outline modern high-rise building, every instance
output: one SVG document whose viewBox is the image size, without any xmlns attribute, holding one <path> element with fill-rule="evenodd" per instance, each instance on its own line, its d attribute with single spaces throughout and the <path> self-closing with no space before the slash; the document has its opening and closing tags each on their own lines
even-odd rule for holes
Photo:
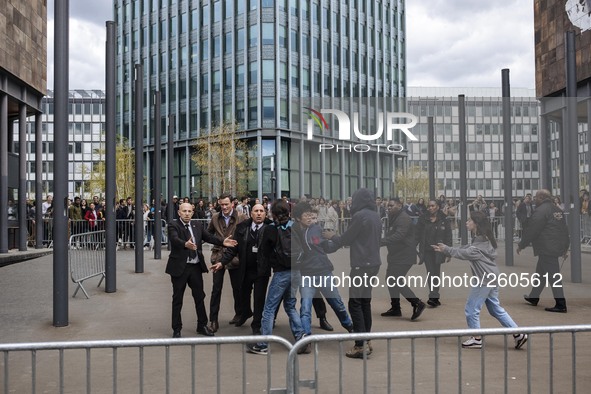
<svg viewBox="0 0 591 394">
<path fill-rule="evenodd" d="M 68 105 L 69 144 L 68 149 L 68 196 L 73 199 L 74 195 L 86 198 L 92 197 L 93 192 L 89 190 L 88 183 L 93 170 L 99 162 L 104 162 L 105 100 L 105 92 L 100 90 L 71 90 L 69 94 Z M 54 164 L 54 101 L 53 91 L 49 90 L 46 97 L 42 99 L 41 109 L 43 113 L 41 117 L 42 121 L 42 162 L 38 164 L 35 160 L 37 154 L 36 149 L 36 137 L 33 123 L 27 124 L 26 136 L 27 146 L 27 197 L 33 199 L 34 195 L 36 178 L 36 166 L 41 164 L 41 183 L 43 198 L 49 194 L 53 195 Z M 94 191 L 104 196 L 104 191 Z M 18 134 L 15 129 L 15 139 Z"/>
<path fill-rule="evenodd" d="M 420 141 L 410 143 L 408 162 L 408 166 L 419 165 L 424 171 L 428 171 L 428 116 L 434 119 L 436 197 L 443 194 L 450 198 L 459 199 L 460 195 L 459 119 L 458 98 L 460 94 L 465 96 L 465 110 L 467 166 L 467 195 L 470 201 L 481 194 L 487 201 L 493 200 L 497 202 L 503 201 L 505 196 L 504 185 L 502 95 L 501 88 L 419 88 L 409 87 L 408 110 L 420 119 L 415 129 Z M 540 106 L 533 89 L 511 89 L 512 180 L 512 196 L 519 199 L 526 194 L 534 192 L 539 188 L 540 164 L 539 139 L 538 127 Z"/>
<path fill-rule="evenodd" d="M 372 118 L 381 114 L 370 104 L 357 102 L 359 97 L 376 97 L 381 108 L 400 110 L 395 98 L 405 96 L 405 8 L 403 0 L 352 1 L 310 0 L 115 0 L 115 18 L 117 25 L 117 130 L 134 145 L 134 64 L 143 64 L 144 135 L 146 179 L 153 186 L 152 171 L 154 160 L 164 160 L 172 153 L 174 160 L 174 173 L 163 177 L 173 176 L 173 194 L 210 197 L 216 194 L 208 186 L 208 169 L 196 168 L 191 159 L 193 141 L 200 136 L 206 135 L 221 121 L 235 121 L 249 145 L 250 155 L 247 190 L 253 196 L 286 194 L 295 198 L 305 194 L 330 198 L 344 198 L 363 185 L 382 195 L 388 195 L 392 187 L 392 170 L 406 153 L 383 152 L 370 145 L 368 152 L 320 151 L 319 144 L 364 143 L 358 136 L 342 141 L 336 131 L 335 117 L 321 110 L 339 108 L 345 98 L 351 120 L 357 110 L 362 113 L 358 125 L 366 131 L 377 123 Z M 162 124 L 164 153 L 154 156 L 154 117 L 152 103 L 155 90 L 161 92 L 162 110 L 157 119 Z M 320 135 L 316 125 L 309 140 L 307 130 L 313 109 L 328 119 Z M 174 149 L 166 147 L 166 135 L 170 119 L 174 136 Z M 397 132 L 389 139 L 405 145 L 407 136 Z M 271 166 L 277 175 L 275 182 L 271 177 Z M 340 100 L 318 101 L 326 98 L 340 98 Z M 378 141 L 387 142 L 385 133 Z"/>
</svg>

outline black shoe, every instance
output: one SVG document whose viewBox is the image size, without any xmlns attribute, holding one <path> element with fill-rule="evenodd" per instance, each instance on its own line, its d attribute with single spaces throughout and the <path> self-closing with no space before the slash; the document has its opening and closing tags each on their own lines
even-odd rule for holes
<svg viewBox="0 0 591 394">
<path fill-rule="evenodd" d="M 319 319 L 320 328 L 327 331 L 334 331 L 334 329 L 332 325 L 327 321 L 326 317 L 323 317 Z"/>
<path fill-rule="evenodd" d="M 565 307 L 553 306 L 555 307 L 549 307 L 545 308 L 545 311 L 552 312 L 563 313 L 567 313 L 567 309 L 565 305 Z"/>
<path fill-rule="evenodd" d="M 533 306 L 537 306 L 539 301 L 539 298 L 533 298 L 526 295 L 524 295 L 524 300 L 529 303 L 529 304 Z"/>
<path fill-rule="evenodd" d="M 385 312 L 381 313 L 381 316 L 387 316 L 396 317 L 400 317 L 401 315 L 401 311 L 402 310 L 398 309 L 391 308 Z"/>
<path fill-rule="evenodd" d="M 181 330 L 179 329 L 177 330 L 173 330 L 173 333 L 172 338 L 181 338 Z"/>
<path fill-rule="evenodd" d="M 211 321 L 208 328 L 210 329 L 210 331 L 214 333 L 218 331 L 219 329 L 219 324 L 217 320 L 215 321 Z"/>
<path fill-rule="evenodd" d="M 348 326 L 344 326 L 344 327 L 349 333 L 353 333 L 354 331 L 354 327 L 352 324 Z"/>
<path fill-rule="evenodd" d="M 251 312 L 244 315 L 240 316 L 240 318 L 236 321 L 235 326 L 238 327 L 242 326 L 249 318 L 253 316 L 252 312 Z"/>
<path fill-rule="evenodd" d="M 261 332 L 260 328 L 252 328 L 252 331 L 253 335 L 261 335 Z"/>
<path fill-rule="evenodd" d="M 425 303 L 419 300 L 418 302 L 413 305 L 413 312 L 411 318 L 412 321 L 418 319 L 426 307 Z"/>
<path fill-rule="evenodd" d="M 441 304 L 438 298 L 429 298 L 429 301 L 428 299 L 427 304 L 434 308 L 441 305 Z"/>
<path fill-rule="evenodd" d="M 229 322 L 229 324 L 235 324 L 240 320 L 240 316 L 239 315 L 235 315 Z"/>
<path fill-rule="evenodd" d="M 205 324 L 204 326 L 198 327 L 196 331 L 198 333 L 205 336 L 215 336 L 215 335 Z"/>
</svg>

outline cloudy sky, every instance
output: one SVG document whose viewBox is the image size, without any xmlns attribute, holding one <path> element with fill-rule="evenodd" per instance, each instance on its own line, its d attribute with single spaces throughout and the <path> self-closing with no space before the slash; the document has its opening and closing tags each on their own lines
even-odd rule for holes
<svg viewBox="0 0 591 394">
<path fill-rule="evenodd" d="M 533 0 L 407 0 L 407 74 L 409 87 L 500 87 L 501 69 L 509 67 L 512 87 L 535 88 L 535 78 L 533 12 Z M 112 0 L 70 0 L 70 89 L 104 89 L 105 34 L 105 21 L 112 19 Z M 54 0 L 48 0 L 48 88 L 53 88 L 53 34 Z"/>
</svg>

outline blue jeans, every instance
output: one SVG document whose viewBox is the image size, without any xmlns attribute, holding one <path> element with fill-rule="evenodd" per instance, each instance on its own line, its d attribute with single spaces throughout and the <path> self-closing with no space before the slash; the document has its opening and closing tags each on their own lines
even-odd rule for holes
<svg viewBox="0 0 591 394">
<path fill-rule="evenodd" d="M 289 318 L 289 322 L 292 333 L 295 339 L 299 340 L 305 332 L 303 330 L 299 314 L 296 309 L 296 305 L 297 301 L 296 297 L 300 282 L 300 277 L 299 273 L 288 271 L 280 271 L 273 274 L 271 281 L 269 285 L 264 307 L 261 325 L 261 335 L 271 335 L 273 330 L 273 325 L 275 317 L 275 312 L 282 300 L 284 308 Z M 259 346 L 266 346 L 266 343 L 260 341 Z"/>
<path fill-rule="evenodd" d="M 483 304 L 486 304 L 489 314 L 497 319 L 503 327 L 518 327 L 511 317 L 500 304 L 498 297 L 498 287 L 484 287 L 472 287 L 465 306 L 465 312 L 467 323 L 469 328 L 480 328 L 480 314 Z"/>
<path fill-rule="evenodd" d="M 322 294 L 337 316 L 340 322 L 343 327 L 352 326 L 352 321 L 340 296 L 337 288 L 331 289 L 330 285 L 331 281 L 332 273 L 328 273 L 323 275 L 309 276 L 310 280 L 306 279 L 306 283 L 302 282 L 300 290 L 301 294 L 301 307 L 300 314 L 302 327 L 306 335 L 311 335 L 311 312 L 313 299 L 317 291 Z M 319 283 L 328 284 L 329 286 L 318 287 L 312 286 Z"/>
</svg>

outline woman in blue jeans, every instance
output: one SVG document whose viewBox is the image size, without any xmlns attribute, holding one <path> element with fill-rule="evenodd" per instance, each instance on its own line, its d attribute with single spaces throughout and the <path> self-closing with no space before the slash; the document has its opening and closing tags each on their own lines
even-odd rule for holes
<svg viewBox="0 0 591 394">
<path fill-rule="evenodd" d="M 441 252 L 447 256 L 470 261 L 471 270 L 473 276 L 470 282 L 472 287 L 466 303 L 465 310 L 466 318 L 469 328 L 480 329 L 480 311 L 485 303 L 491 316 L 495 317 L 504 327 L 518 327 L 511 317 L 500 304 L 498 296 L 498 289 L 497 280 L 500 272 L 496 264 L 496 250 L 497 244 L 489 220 L 483 211 L 472 211 L 466 224 L 467 229 L 475 235 L 471 245 L 465 245 L 458 248 L 448 246 L 442 243 L 430 246 L 437 252 Z M 482 345 L 482 338 L 478 336 L 473 336 L 462 343 L 462 347 L 480 349 Z M 514 334 L 515 349 L 520 349 L 526 342 L 529 336 L 523 334 Z"/>
</svg>

